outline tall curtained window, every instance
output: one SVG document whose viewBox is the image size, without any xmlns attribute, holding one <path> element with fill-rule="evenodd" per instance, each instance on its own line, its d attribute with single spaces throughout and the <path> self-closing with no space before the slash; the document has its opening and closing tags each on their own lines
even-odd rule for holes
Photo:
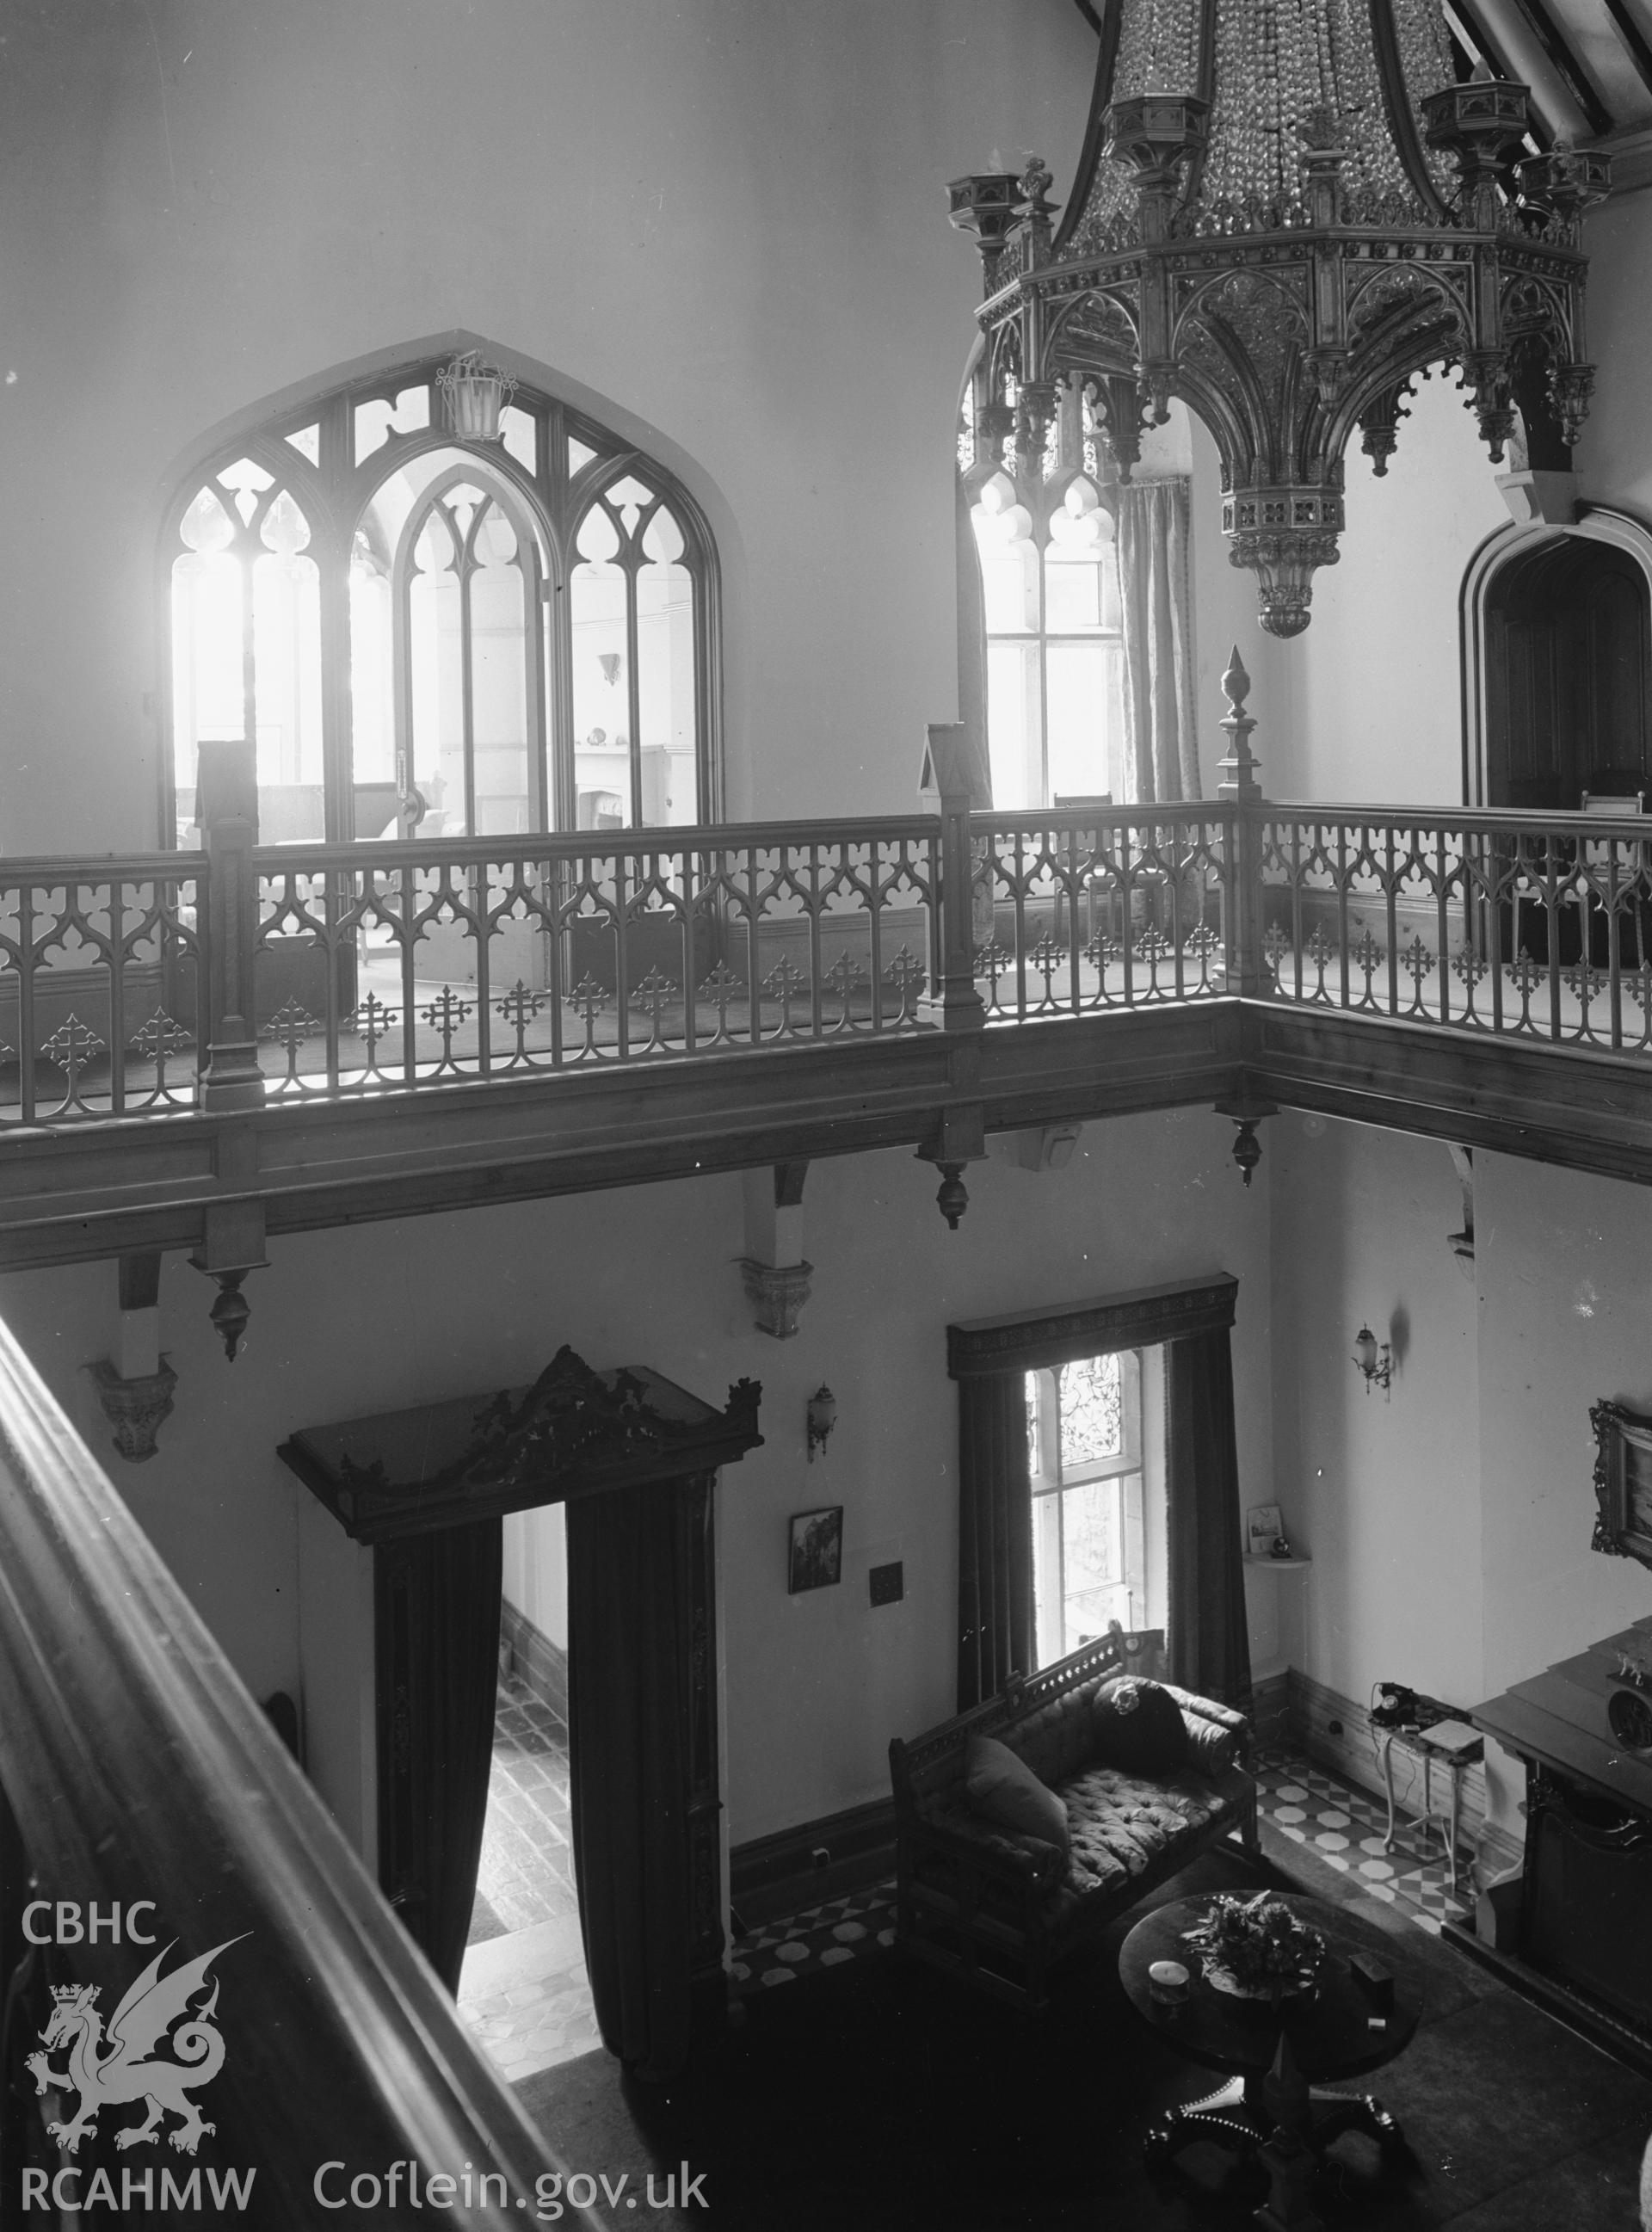
<svg viewBox="0 0 1652 2232">
<path fill-rule="evenodd" d="M 1014 459 L 1003 470 L 966 472 L 963 483 L 977 568 L 963 584 L 959 604 L 980 631 L 985 652 L 985 710 L 994 808 L 1032 812 L 1071 798 L 1127 804 L 1171 803 L 1201 795 L 1194 697 L 1189 565 L 1189 482 L 1184 474 L 1118 481 L 1106 463 L 1087 401 L 1071 391 L 1064 396 L 1040 472 L 1031 475 Z M 974 659 L 965 652 L 966 698 L 979 698 Z"/>
<path fill-rule="evenodd" d="M 959 1383 L 960 1447 L 958 1709 L 963 1710 L 1001 1690 L 1010 1673 L 1031 1671 L 1037 1656 L 1033 1546 L 1033 1494 L 1026 1399 L 1026 1376 L 1089 1359 L 1163 1345 L 1169 1614 L 1167 1644 L 1171 1678 L 1231 1703 L 1248 1694 L 1249 1671 L 1229 1339 L 1238 1283 L 1226 1275 L 1027 1314 L 949 1326 L 949 1372 Z"/>
</svg>

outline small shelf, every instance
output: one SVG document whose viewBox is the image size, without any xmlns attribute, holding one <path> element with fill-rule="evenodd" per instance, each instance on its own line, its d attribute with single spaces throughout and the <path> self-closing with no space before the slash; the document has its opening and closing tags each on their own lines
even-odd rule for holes
<svg viewBox="0 0 1652 2232">
<path fill-rule="evenodd" d="M 1311 1558 L 1302 1555 L 1295 1555 L 1284 1559 L 1276 1558 L 1269 1554 L 1242 1554 L 1245 1565 L 1266 1567 L 1284 1571 L 1303 1569 L 1312 1564 Z"/>
</svg>

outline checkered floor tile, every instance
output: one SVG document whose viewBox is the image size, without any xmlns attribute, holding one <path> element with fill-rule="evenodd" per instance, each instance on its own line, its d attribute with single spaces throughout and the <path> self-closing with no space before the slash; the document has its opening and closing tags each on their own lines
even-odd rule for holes
<svg viewBox="0 0 1652 2232">
<path fill-rule="evenodd" d="M 1303 1844 L 1362 1891 L 1408 1909 L 1422 1926 L 1437 1934 L 1442 1921 L 1471 1923 L 1474 1906 L 1470 1874 L 1474 1853 L 1459 1844 L 1457 1891 L 1452 1891 L 1442 1825 L 1413 1819 L 1400 1793 L 1392 1849 L 1386 1841 L 1387 1803 L 1299 1752 L 1277 1746 L 1260 1749 L 1251 1761 L 1259 1784 L 1259 1812 L 1286 1839 Z"/>
<path fill-rule="evenodd" d="M 1282 1836 L 1312 1848 L 1318 1859 L 1349 1878 L 1350 1889 L 1392 1903 L 1435 1935 L 1444 1920 L 1472 1922 L 1471 1850 L 1459 1846 L 1459 1891 L 1452 1892 L 1441 1826 L 1415 1821 L 1400 1804 L 1392 1850 L 1385 1844 L 1386 1803 L 1289 1747 L 1260 1747 L 1251 1761 L 1259 1783 L 1259 1809 Z M 821 1904 L 742 1934 L 733 1943 L 730 1974 L 736 1991 L 744 1993 L 777 1986 L 894 1943 L 894 1885 L 891 1881 Z"/>
<path fill-rule="evenodd" d="M 778 1919 L 737 1937 L 733 1943 L 730 1974 L 736 1991 L 745 1992 L 787 1982 L 802 1975 L 835 1966 L 878 1948 L 891 1947 L 894 1939 L 894 1885 L 892 1880 L 810 1907 L 791 1917 Z"/>
</svg>

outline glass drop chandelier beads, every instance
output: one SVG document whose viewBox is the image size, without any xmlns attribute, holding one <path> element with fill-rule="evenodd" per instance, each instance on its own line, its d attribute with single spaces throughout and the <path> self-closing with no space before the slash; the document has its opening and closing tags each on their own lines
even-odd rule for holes
<svg viewBox="0 0 1652 2232">
<path fill-rule="evenodd" d="M 1493 78 L 1457 81 L 1440 0 L 1122 0 L 1106 11 L 1092 115 L 1075 191 L 1058 230 L 1045 167 L 969 176 L 949 187 L 952 223 L 975 236 L 986 274 L 969 478 L 1010 470 L 1036 516 L 1047 509 L 1061 449 L 1048 439 L 1063 388 L 1079 388 L 1122 477 L 1138 457 L 1140 431 L 1180 395 L 1211 431 L 1221 455 L 1230 558 L 1259 575 L 1261 626 L 1283 637 L 1306 627 L 1315 569 L 1335 561 L 1344 519 L 1344 452 L 1355 428 L 1382 474 L 1413 377 L 1432 365 L 1458 367 L 1494 463 L 1521 423 L 1532 464 L 1564 470 L 1586 411 L 1594 373 L 1584 360 L 1582 210 L 1608 191 L 1608 159 L 1587 150 L 1526 155 L 1527 88 Z"/>
</svg>

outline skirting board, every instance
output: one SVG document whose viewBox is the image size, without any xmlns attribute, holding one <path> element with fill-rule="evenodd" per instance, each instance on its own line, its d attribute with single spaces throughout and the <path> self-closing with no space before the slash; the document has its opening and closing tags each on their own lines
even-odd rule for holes
<svg viewBox="0 0 1652 2232">
<path fill-rule="evenodd" d="M 1287 1725 L 1291 1738 L 1312 1758 L 1319 1760 L 1362 1788 L 1380 1798 L 1385 1794 L 1377 1742 L 1380 1732 L 1372 1729 L 1366 1705 L 1344 1697 L 1293 1667 L 1287 1672 Z M 1463 1773 L 1459 1836 L 1478 1851 L 1486 1837 L 1487 1793 L 1483 1763 L 1476 1762 Z M 1422 1801 L 1422 1771 L 1396 1752 L 1394 1762 L 1396 1806 L 1403 1814 L 1413 1815 Z M 1509 1839 L 1494 1830 L 1492 1839 L 1495 1860 L 1500 1871 Z M 1442 1801 L 1450 1787 L 1443 1767 L 1435 1778 L 1435 1797 Z"/>
<path fill-rule="evenodd" d="M 567 1663 L 566 1651 L 542 1633 L 519 1609 L 505 1599 L 502 1604 L 502 1642 L 509 1650 L 511 1666 L 540 1700 L 565 1720 L 567 1710 Z"/>
<path fill-rule="evenodd" d="M 736 1846 L 730 1852 L 730 1900 L 740 1924 L 750 1927 L 881 1881 L 894 1872 L 896 1839 L 893 1799 L 881 1799 Z"/>
<path fill-rule="evenodd" d="M 1292 1733 L 1290 1726 L 1289 1670 L 1255 1681 L 1251 1692 L 1250 1718 L 1255 1739 L 1267 1744 L 1289 1740 Z"/>
</svg>

